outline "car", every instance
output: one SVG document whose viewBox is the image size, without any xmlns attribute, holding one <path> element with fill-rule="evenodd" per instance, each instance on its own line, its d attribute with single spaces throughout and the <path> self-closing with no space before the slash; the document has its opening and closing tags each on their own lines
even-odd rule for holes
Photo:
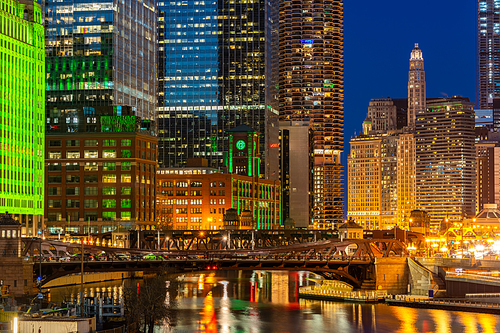
<svg viewBox="0 0 500 333">
<path fill-rule="evenodd" d="M 152 253 L 150 253 L 145 255 L 141 258 L 144 260 L 164 260 L 164 259 L 161 255 L 157 255 Z"/>
<path fill-rule="evenodd" d="M 102 252 L 96 255 L 95 258 L 96 260 L 101 261 L 106 261 L 110 259 L 108 254 L 106 252 L 102 251 Z"/>
<path fill-rule="evenodd" d="M 120 260 L 125 261 L 130 260 L 130 254 L 124 253 L 117 253 L 113 256 L 118 260 Z"/>
</svg>

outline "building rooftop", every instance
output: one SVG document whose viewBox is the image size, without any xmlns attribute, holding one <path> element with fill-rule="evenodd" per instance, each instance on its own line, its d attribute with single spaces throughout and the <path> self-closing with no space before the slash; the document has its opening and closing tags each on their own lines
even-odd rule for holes
<svg viewBox="0 0 500 333">
<path fill-rule="evenodd" d="M 477 214 L 476 218 L 479 219 L 500 219 L 500 212 L 497 208 L 497 204 L 485 204 L 483 209 Z"/>
</svg>

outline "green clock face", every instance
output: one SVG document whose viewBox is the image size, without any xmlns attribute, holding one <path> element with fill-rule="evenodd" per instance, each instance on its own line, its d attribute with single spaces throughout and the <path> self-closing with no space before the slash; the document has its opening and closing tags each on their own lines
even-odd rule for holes
<svg viewBox="0 0 500 333">
<path fill-rule="evenodd" d="M 236 143 L 236 148 L 240 150 L 243 150 L 245 147 L 246 146 L 245 141 L 241 140 L 238 140 Z"/>
</svg>

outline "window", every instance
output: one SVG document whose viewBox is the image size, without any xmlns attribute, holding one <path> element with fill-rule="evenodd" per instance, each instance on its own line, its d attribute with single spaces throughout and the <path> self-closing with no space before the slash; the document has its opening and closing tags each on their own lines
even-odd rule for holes
<svg viewBox="0 0 500 333">
<path fill-rule="evenodd" d="M 84 220 L 87 221 L 97 221 L 97 212 L 86 212 L 84 215 Z"/>
<path fill-rule="evenodd" d="M 67 151 L 66 154 L 66 158 L 70 159 L 79 158 L 80 158 L 80 151 Z"/>
<path fill-rule="evenodd" d="M 141 141 L 139 140 L 138 139 L 136 143 L 138 148 L 139 147 L 141 146 Z"/>
<path fill-rule="evenodd" d="M 98 140 L 85 140 L 84 145 L 87 147 L 98 146 Z"/>
<path fill-rule="evenodd" d="M 131 171 L 131 162 L 122 162 L 121 165 L 121 170 L 124 171 Z"/>
<path fill-rule="evenodd" d="M 103 153 L 103 158 L 115 158 L 117 157 L 116 150 L 104 150 Z"/>
<path fill-rule="evenodd" d="M 131 175 L 129 174 L 122 174 L 121 177 L 121 182 L 124 183 L 131 183 Z"/>
<path fill-rule="evenodd" d="M 106 174 L 102 176 L 102 182 L 105 183 L 116 183 L 116 174 Z"/>
<path fill-rule="evenodd" d="M 66 202 L 66 207 L 69 208 L 79 208 L 79 202 L 81 202 L 77 199 L 67 199 Z"/>
<path fill-rule="evenodd" d="M 66 187 L 66 195 L 79 195 L 79 187 Z"/>
<path fill-rule="evenodd" d="M 98 193 L 98 187 L 85 187 L 84 189 L 85 195 L 97 195 Z"/>
<path fill-rule="evenodd" d="M 201 190 L 197 190 L 195 191 L 191 191 L 191 196 L 202 196 L 202 192 Z"/>
<path fill-rule="evenodd" d="M 129 150 L 121 150 L 121 158 L 131 158 L 131 151 Z"/>
<path fill-rule="evenodd" d="M 191 223 L 202 223 L 202 217 L 191 217 Z"/>
<path fill-rule="evenodd" d="M 169 181 L 165 181 L 167 182 L 163 182 L 162 185 L 164 187 L 172 187 L 173 185 L 173 183 Z"/>
<path fill-rule="evenodd" d="M 49 145 L 47 146 L 52 147 L 61 147 L 62 145 L 61 140 L 49 140 Z"/>
<path fill-rule="evenodd" d="M 48 190 L 48 194 L 51 195 L 60 195 L 61 193 L 61 187 L 49 187 Z"/>
<path fill-rule="evenodd" d="M 121 199 L 121 207 L 124 208 L 131 208 L 131 199 Z"/>
<path fill-rule="evenodd" d="M 116 195 L 116 187 L 103 187 L 102 192 L 103 195 Z"/>
<path fill-rule="evenodd" d="M 49 175 L 48 178 L 48 183 L 61 183 L 62 181 L 62 176 L 60 175 Z"/>
<path fill-rule="evenodd" d="M 131 195 L 131 187 L 122 187 L 121 190 L 121 194 L 124 195 Z"/>
<path fill-rule="evenodd" d="M 76 212 L 67 212 L 67 221 L 71 222 L 72 221 L 79 221 L 79 213 L 78 211 Z M 74 228 L 78 229 L 73 231 L 78 232 L 79 232 L 78 227 L 68 227 L 70 228 Z M 68 228 L 67 230 L 69 231 Z"/>
<path fill-rule="evenodd" d="M 116 140 L 111 140 L 112 139 L 108 140 L 103 140 L 103 146 L 116 146 Z"/>
<path fill-rule="evenodd" d="M 181 190 L 177 190 L 179 191 L 176 191 L 176 196 L 188 196 L 188 191 Z"/>
<path fill-rule="evenodd" d="M 50 198 L 47 202 L 48 208 L 61 208 L 61 200 L 51 199 Z"/>
<path fill-rule="evenodd" d="M 116 171 L 116 163 L 114 162 L 103 162 L 103 171 Z"/>
<path fill-rule="evenodd" d="M 131 140 L 129 139 L 122 139 L 121 142 L 121 146 L 131 146 Z"/>
<path fill-rule="evenodd" d="M 188 187 L 188 183 L 186 182 L 177 182 L 177 187 Z"/>
<path fill-rule="evenodd" d="M 84 208 L 98 208 L 98 200 L 96 199 L 84 199 Z"/>
<path fill-rule="evenodd" d="M 84 153 L 84 158 L 98 158 L 98 150 L 85 150 Z"/>
<path fill-rule="evenodd" d="M 60 171 L 62 170 L 61 163 L 49 163 L 48 166 L 48 171 Z"/>
<path fill-rule="evenodd" d="M 102 202 L 102 207 L 105 208 L 116 208 L 116 199 L 103 199 Z"/>
<path fill-rule="evenodd" d="M 193 182 L 191 182 L 191 187 L 202 187 L 202 183 L 197 181 Z"/>
<path fill-rule="evenodd" d="M 80 140 L 66 140 L 66 146 L 69 147 L 79 147 L 80 145 Z"/>
<path fill-rule="evenodd" d="M 48 159 L 61 159 L 62 156 L 61 151 L 48 151 Z"/>
<path fill-rule="evenodd" d="M 98 166 L 97 162 L 86 162 L 85 165 L 85 171 L 98 171 Z"/>
<path fill-rule="evenodd" d="M 66 171 L 78 171 L 80 170 L 80 166 L 78 162 L 76 163 L 66 163 Z"/>
<path fill-rule="evenodd" d="M 52 222 L 55 221 L 61 221 L 61 213 L 48 213 L 47 215 L 48 221 Z"/>
<path fill-rule="evenodd" d="M 102 219 L 105 221 L 111 221 L 116 219 L 116 212 L 103 212 L 102 215 Z"/>
<path fill-rule="evenodd" d="M 131 212 L 122 212 L 120 213 L 121 215 L 121 220 L 125 221 L 129 221 L 131 218 Z"/>
<path fill-rule="evenodd" d="M 84 175 L 84 182 L 87 183 L 97 183 L 98 181 L 98 175 Z"/>
<path fill-rule="evenodd" d="M 190 202 L 191 205 L 202 205 L 203 202 L 202 199 L 191 199 Z"/>
<path fill-rule="evenodd" d="M 200 207 L 196 207 L 198 208 L 191 208 L 191 214 L 202 214 L 202 208 Z"/>
</svg>

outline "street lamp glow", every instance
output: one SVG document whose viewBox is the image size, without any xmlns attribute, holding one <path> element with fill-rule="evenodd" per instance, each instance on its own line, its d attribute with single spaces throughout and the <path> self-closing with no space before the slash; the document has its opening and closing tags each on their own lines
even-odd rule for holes
<svg viewBox="0 0 500 333">
<path fill-rule="evenodd" d="M 13 322 L 13 333 L 18 333 L 18 318 L 16 317 L 14 317 Z"/>
</svg>

